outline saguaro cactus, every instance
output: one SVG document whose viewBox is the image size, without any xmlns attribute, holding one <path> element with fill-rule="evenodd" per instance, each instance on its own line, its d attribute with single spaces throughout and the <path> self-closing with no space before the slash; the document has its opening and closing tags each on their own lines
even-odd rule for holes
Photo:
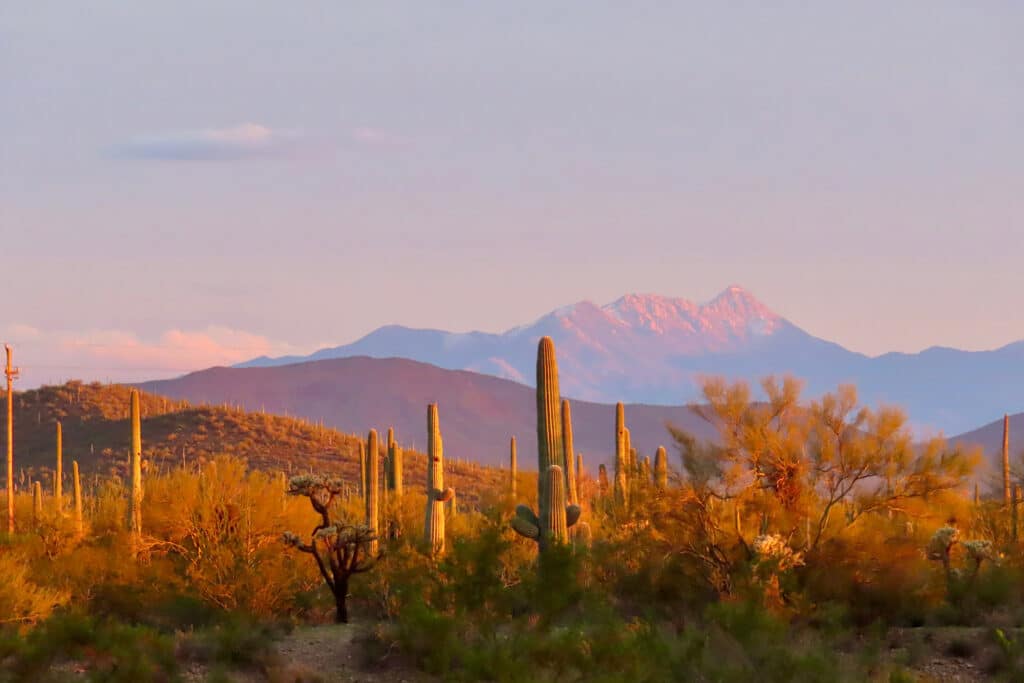
<svg viewBox="0 0 1024 683">
<path fill-rule="evenodd" d="M 1014 487 L 1011 518 L 1012 516 L 1012 538 L 1013 542 L 1017 542 L 1018 538 L 1019 522 L 1019 509 L 1021 501 L 1021 486 L 1018 485 Z"/>
<path fill-rule="evenodd" d="M 427 477 L 427 494 L 425 524 L 425 536 L 429 551 L 433 555 L 444 553 L 445 535 L 444 504 L 454 496 L 454 488 L 444 488 L 444 462 L 442 437 L 439 425 L 438 408 L 436 404 L 429 404 L 427 412 L 428 448 Z"/>
<path fill-rule="evenodd" d="M 564 482 L 564 474 L 559 466 L 550 466 L 544 478 L 547 480 L 548 504 L 540 508 L 541 514 L 537 515 L 526 505 L 518 505 L 511 525 L 516 532 L 525 537 L 537 541 L 539 550 L 543 551 L 557 544 L 565 544 L 569 538 L 569 530 L 579 519 L 581 510 L 579 506 L 568 504 L 565 493 Z"/>
<path fill-rule="evenodd" d="M 561 414 L 563 441 L 565 477 L 569 503 L 578 504 L 577 480 L 575 466 L 575 456 L 573 440 L 573 434 L 570 403 L 566 398 L 561 401 Z"/>
<path fill-rule="evenodd" d="M 627 507 L 629 500 L 629 490 L 628 431 L 625 425 L 624 406 L 620 401 L 616 406 L 615 443 L 614 497 L 616 504 Z"/>
<path fill-rule="evenodd" d="M 545 474 L 550 466 L 563 467 L 565 460 L 557 366 L 553 341 L 549 337 L 545 337 L 539 342 L 536 369 L 536 390 L 538 455 L 539 501 L 542 506 L 547 504 L 548 479 Z"/>
<path fill-rule="evenodd" d="M 1004 497 L 1004 502 L 1008 507 L 1011 503 L 1011 492 L 1009 446 L 1009 416 L 1004 414 L 1003 427 L 1002 456 L 1003 475 Z"/>
<path fill-rule="evenodd" d="M 667 454 L 666 450 L 663 446 L 659 446 L 655 454 L 654 467 L 654 484 L 657 490 L 663 491 L 667 489 L 668 485 L 668 473 Z"/>
<path fill-rule="evenodd" d="M 513 499 L 517 498 L 517 490 L 518 486 L 517 481 L 517 450 L 516 437 L 512 436 L 510 440 L 510 491 Z"/>
<path fill-rule="evenodd" d="M 368 434 L 366 446 L 366 479 L 364 483 L 365 497 L 365 524 L 375 538 L 370 542 L 368 547 L 370 555 L 376 555 L 378 550 L 378 542 L 376 538 L 378 534 L 379 512 L 378 494 L 379 488 L 379 460 L 378 437 L 376 430 L 371 429 Z"/>
<path fill-rule="evenodd" d="M 367 451 L 364 443 L 360 442 L 358 446 L 359 450 L 358 454 L 360 463 L 360 478 L 359 491 L 360 497 L 365 500 L 366 496 L 367 463 Z"/>
<path fill-rule="evenodd" d="M 599 494 L 602 498 L 607 496 L 609 487 L 609 484 L 606 466 L 602 462 L 598 468 L 598 488 Z"/>
<path fill-rule="evenodd" d="M 62 445 L 62 425 L 60 421 L 56 422 L 56 466 L 54 478 L 54 489 L 55 505 L 58 513 L 62 511 L 63 507 L 63 493 L 62 486 L 63 468 Z"/>
<path fill-rule="evenodd" d="M 81 485 L 78 464 L 76 460 L 72 462 L 73 481 L 74 515 L 77 538 L 81 539 L 84 535 L 84 529 L 83 506 Z"/>
<path fill-rule="evenodd" d="M 393 492 L 396 497 L 401 497 L 404 493 L 403 470 L 403 454 L 402 450 L 395 441 L 392 441 L 389 447 L 388 466 L 387 477 L 388 475 L 388 487 Z"/>
<path fill-rule="evenodd" d="M 394 432 L 393 428 L 389 427 L 386 438 L 385 447 L 385 452 L 382 463 L 382 499 L 384 507 L 387 508 L 388 492 L 392 490 L 391 483 L 392 479 L 391 474 L 391 458 L 394 442 Z"/>
<path fill-rule="evenodd" d="M 562 432 L 562 415 L 560 410 L 557 365 L 553 341 L 547 336 L 540 340 L 538 349 L 536 393 L 537 398 L 538 472 L 538 515 L 525 505 L 517 506 L 511 525 L 516 532 L 523 536 L 537 541 L 539 550 L 543 551 L 554 545 L 567 543 L 569 530 L 579 519 L 580 509 L 578 505 L 570 504 L 566 497 L 565 474 L 561 464 L 565 462 L 566 455 Z"/>
<path fill-rule="evenodd" d="M 130 517 L 129 522 L 130 531 L 135 542 L 141 540 L 142 530 L 142 508 L 143 496 L 141 463 L 142 455 L 141 426 L 141 417 L 138 391 L 132 388 L 130 406 L 131 430 L 131 496 L 129 508 Z"/>
<path fill-rule="evenodd" d="M 41 483 L 37 480 L 33 482 L 33 520 L 35 524 L 39 524 L 42 520 L 42 492 Z"/>
</svg>

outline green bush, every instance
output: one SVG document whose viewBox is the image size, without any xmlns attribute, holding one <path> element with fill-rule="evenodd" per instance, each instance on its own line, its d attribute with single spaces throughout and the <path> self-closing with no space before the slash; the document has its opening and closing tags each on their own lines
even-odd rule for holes
<svg viewBox="0 0 1024 683">
<path fill-rule="evenodd" d="M 0 658 L 4 663 L 0 681 L 29 682 L 55 680 L 54 665 L 68 660 L 83 664 L 89 680 L 119 682 L 165 681 L 176 677 L 178 669 L 173 637 L 142 626 L 134 626 L 73 613 L 54 616 L 26 634 L 7 632 L 0 641 Z"/>
</svg>

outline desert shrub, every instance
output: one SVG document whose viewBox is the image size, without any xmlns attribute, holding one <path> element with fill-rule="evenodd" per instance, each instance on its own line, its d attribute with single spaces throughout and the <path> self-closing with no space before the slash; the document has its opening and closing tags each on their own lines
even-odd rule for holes
<svg viewBox="0 0 1024 683">
<path fill-rule="evenodd" d="M 177 674 L 178 665 L 174 653 L 174 639 L 147 627 L 133 626 L 74 613 L 53 616 L 25 635 L 7 633 L 0 641 L 0 657 L 4 664 L 0 680 L 21 682 L 55 680 L 54 664 L 74 660 L 84 666 L 90 680 L 124 682 L 169 680 Z"/>
<path fill-rule="evenodd" d="M 693 615 L 685 626 L 652 602 L 640 603 L 637 592 L 621 601 L 613 585 L 594 580 L 600 558 L 572 548 L 553 548 L 518 565 L 515 541 L 496 525 L 482 528 L 477 536 L 452 543 L 447 556 L 433 566 L 427 577 L 399 608 L 392 623 L 379 630 L 374 647 L 378 655 L 395 645 L 422 669 L 450 680 L 540 681 L 571 680 L 748 680 L 755 675 L 770 681 L 810 681 L 841 680 L 843 675 L 832 648 L 822 646 L 820 638 L 800 639 L 789 625 L 763 609 L 759 602 L 719 603 Z"/>
<path fill-rule="evenodd" d="M 808 605 L 823 604 L 840 604 L 846 606 L 849 619 L 861 628 L 881 619 L 890 624 L 911 626 L 924 624 L 930 611 L 941 602 L 943 589 L 939 581 L 922 582 L 922 577 L 929 577 L 930 568 L 921 554 L 919 546 L 914 539 L 889 539 L 874 537 L 867 533 L 849 538 L 834 539 L 820 546 L 801 573 L 803 595 Z"/>
<path fill-rule="evenodd" d="M 0 624 L 16 624 L 25 625 L 32 624 L 48 617 L 54 609 L 68 602 L 70 595 L 66 591 L 39 585 L 32 579 L 27 558 L 9 551 L 0 553 L 0 601 Z"/>
<path fill-rule="evenodd" d="M 276 664 L 279 659 L 273 649 L 273 644 L 282 634 L 282 627 L 277 624 L 257 622 L 245 617 L 236 615 L 223 619 L 221 623 L 190 634 L 179 643 L 178 650 L 179 657 L 194 661 L 226 667 L 266 671 L 270 667 Z"/>
<path fill-rule="evenodd" d="M 291 519 L 308 519 L 309 515 L 287 501 L 279 479 L 261 472 L 248 471 L 243 460 L 221 456 L 202 467 L 198 475 L 180 469 L 148 480 L 146 487 L 146 510 L 151 513 L 143 518 L 145 532 L 156 538 L 155 548 L 179 559 L 189 588 L 209 603 L 227 611 L 243 611 L 256 615 L 267 616 L 294 613 L 297 595 L 314 587 L 318 581 L 314 569 L 284 551 L 279 540 Z"/>
</svg>

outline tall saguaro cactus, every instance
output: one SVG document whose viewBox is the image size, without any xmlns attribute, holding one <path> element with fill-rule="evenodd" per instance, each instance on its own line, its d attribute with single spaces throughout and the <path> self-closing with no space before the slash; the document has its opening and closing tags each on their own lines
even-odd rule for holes
<svg viewBox="0 0 1024 683">
<path fill-rule="evenodd" d="M 578 488 L 577 494 L 579 494 L 579 489 L 581 485 L 580 481 L 584 476 L 584 458 L 582 453 L 578 453 L 576 457 L 576 472 L 577 490 Z"/>
<path fill-rule="evenodd" d="M 383 468 L 381 473 L 383 478 L 382 487 L 382 501 L 385 508 L 387 507 L 388 499 L 388 494 L 391 490 L 391 456 L 393 451 L 394 439 L 394 429 L 389 427 L 387 433 L 385 445 L 385 452 L 383 460 Z"/>
<path fill-rule="evenodd" d="M 454 490 L 450 488 L 444 489 L 444 466 L 443 445 L 439 422 L 437 404 L 429 404 L 427 412 L 428 448 L 427 477 L 427 495 L 425 521 L 425 537 L 431 555 L 438 555 L 444 552 L 445 535 L 444 504 L 454 496 Z"/>
<path fill-rule="evenodd" d="M 1004 413 L 1003 428 L 1002 455 L 1003 476 L 1004 496 L 1004 503 L 1008 506 L 1012 503 L 1011 492 L 1009 446 L 1009 416 Z"/>
<path fill-rule="evenodd" d="M 564 544 L 568 541 L 568 529 L 578 521 L 580 514 L 580 507 L 569 502 L 566 497 L 565 474 L 562 466 L 566 461 L 565 443 L 563 439 L 557 365 L 553 341 L 548 336 L 539 340 L 536 375 L 538 458 L 538 514 L 525 505 L 517 506 L 511 525 L 516 532 L 525 537 L 536 541 L 541 552 L 552 546 Z"/>
<path fill-rule="evenodd" d="M 33 522 L 38 525 L 42 520 L 42 491 L 41 484 L 37 479 L 33 483 Z"/>
<path fill-rule="evenodd" d="M 130 404 L 131 432 L 131 495 L 129 509 L 129 527 L 133 541 L 137 543 L 141 539 L 142 531 L 142 508 L 143 496 L 141 463 L 142 455 L 141 426 L 141 414 L 138 390 L 132 388 Z"/>
<path fill-rule="evenodd" d="M 615 441 L 614 497 L 616 504 L 626 507 L 629 501 L 629 486 L 628 431 L 625 425 L 624 405 L 619 401 L 616 406 Z"/>
<path fill-rule="evenodd" d="M 388 476 L 388 487 L 397 499 L 402 497 L 404 492 L 403 469 L 403 451 L 393 439 L 389 446 L 387 478 Z"/>
<path fill-rule="evenodd" d="M 54 478 L 54 489 L 55 505 L 58 512 L 62 511 L 63 507 L 63 468 L 62 445 L 62 425 L 60 421 L 56 422 L 56 466 Z"/>
<path fill-rule="evenodd" d="M 379 460 L 378 437 L 376 430 L 371 429 L 368 434 L 366 446 L 366 479 L 364 483 L 365 497 L 365 523 L 375 538 L 368 545 L 370 555 L 376 555 L 378 550 L 378 543 L 377 539 L 379 528 L 379 504 L 378 500 L 379 482 Z"/>
<path fill-rule="evenodd" d="M 1011 523 L 1010 525 L 1011 537 L 1015 543 L 1017 543 L 1018 535 L 1017 531 L 1020 521 L 1021 488 L 1020 486 L 1014 486 L 1014 499 L 1011 505 L 1010 515 Z"/>
<path fill-rule="evenodd" d="M 666 490 L 668 486 L 668 473 L 667 454 L 666 450 L 663 446 L 659 446 L 656 452 L 654 462 L 654 484 L 656 489 L 660 491 Z"/>
<path fill-rule="evenodd" d="M 367 463 L 367 451 L 364 443 L 360 442 L 358 448 L 359 448 L 360 474 L 359 493 L 361 498 L 365 500 L 366 496 Z"/>
<path fill-rule="evenodd" d="M 553 341 L 549 337 L 545 337 L 539 342 L 536 369 L 536 389 L 538 456 L 539 496 L 540 506 L 547 505 L 548 478 L 544 475 L 551 466 L 563 467 L 565 461 L 557 365 Z"/>
<path fill-rule="evenodd" d="M 517 479 L 517 448 L 516 437 L 512 436 L 510 439 L 510 490 L 513 500 L 517 497 L 518 480 Z"/>
<path fill-rule="evenodd" d="M 566 398 L 561 401 L 561 414 L 563 441 L 565 478 L 569 503 L 578 504 L 577 479 L 575 465 L 575 454 L 573 440 L 573 434 L 570 403 Z"/>
<path fill-rule="evenodd" d="M 72 461 L 72 467 L 73 479 L 74 517 L 77 538 L 81 539 L 84 535 L 84 529 L 83 506 L 81 485 L 78 465 L 77 461 Z"/>
</svg>

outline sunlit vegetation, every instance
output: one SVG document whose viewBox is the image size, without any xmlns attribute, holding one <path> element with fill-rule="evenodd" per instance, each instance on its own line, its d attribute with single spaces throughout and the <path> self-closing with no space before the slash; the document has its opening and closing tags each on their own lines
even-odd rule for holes
<svg viewBox="0 0 1024 683">
<path fill-rule="evenodd" d="M 317 672 L 275 650 L 272 644 L 292 629 L 347 620 L 361 633 L 355 646 L 367 677 L 433 676 L 462 681 L 833 681 L 942 679 L 935 662 L 968 662 L 980 676 L 1018 681 L 1024 669 L 1024 572 L 1016 507 L 1000 495 L 974 497 L 972 473 L 977 457 L 937 439 L 916 443 L 900 410 L 862 406 L 851 386 L 809 401 L 795 379 L 766 379 L 757 393 L 745 384 L 708 380 L 698 410 L 717 430 L 718 438 L 706 444 L 670 426 L 665 449 L 646 455 L 631 448 L 625 411 L 609 427 L 608 475 L 573 463 L 570 411 L 559 400 L 552 348 L 549 362 L 538 363 L 539 476 L 521 471 L 514 485 L 508 470 L 452 466 L 442 458 L 443 406 L 424 410 L 432 468 L 428 480 L 425 455 L 406 451 L 395 474 L 395 446 L 297 421 L 222 407 L 189 406 L 142 394 L 143 480 L 141 539 L 130 538 L 128 389 L 75 383 L 18 394 L 19 452 L 28 481 L 43 480 L 40 510 L 24 485 L 17 496 L 18 533 L 0 538 L 0 680 L 47 680 L 80 671 L 100 680 L 172 680 L 192 669 L 213 677 L 239 671 L 272 680 L 317 680 Z M 64 423 L 64 457 L 88 464 L 80 528 L 68 493 L 59 503 L 50 478 L 55 420 Z"/>
</svg>

